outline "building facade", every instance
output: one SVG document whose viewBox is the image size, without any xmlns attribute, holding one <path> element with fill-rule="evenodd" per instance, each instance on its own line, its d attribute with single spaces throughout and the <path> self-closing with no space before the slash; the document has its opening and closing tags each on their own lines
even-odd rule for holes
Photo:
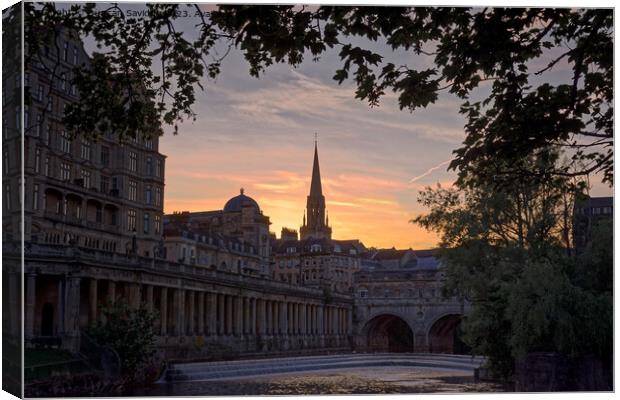
<svg viewBox="0 0 620 400">
<path fill-rule="evenodd" d="M 228 201 L 221 210 L 163 215 L 165 158 L 159 151 L 158 138 L 143 138 L 138 134 L 123 142 L 111 131 L 96 140 L 70 136 L 61 122 L 66 105 L 81 100 L 70 78 L 73 66 L 90 63 L 79 39 L 61 32 L 55 45 L 33 59 L 22 82 L 19 71 L 3 70 L 5 86 L 3 114 L 4 124 L 3 295 L 9 311 L 3 314 L 5 332 L 18 343 L 22 330 L 28 347 L 58 347 L 79 353 L 82 333 L 102 318 L 102 307 L 111 302 L 123 302 L 134 308 L 143 307 L 156 312 L 157 348 L 169 358 L 207 358 L 215 354 L 328 350 L 377 349 L 362 344 L 364 332 L 376 339 L 378 330 L 367 328 L 377 292 L 372 280 L 379 280 L 385 288 L 387 276 L 397 276 L 401 286 L 410 277 L 395 275 L 359 275 L 365 265 L 384 266 L 382 273 L 394 263 L 390 256 L 366 256 L 371 253 L 359 240 L 333 240 L 321 184 L 318 150 L 315 142 L 312 178 L 301 230 L 283 230 L 279 240 L 269 233 L 270 220 L 253 199 L 242 192 Z M 23 89 L 34 95 L 26 110 L 14 107 Z M 415 257 L 409 249 L 395 265 L 405 269 Z M 21 208 L 24 212 L 24 270 L 21 264 Z M 434 272 L 425 285 L 439 285 L 440 277 Z M 22 145 L 25 165 L 23 177 L 20 169 Z M 18 312 L 22 300 L 25 306 L 23 322 Z M 381 303 L 394 298 L 381 297 Z M 25 292 L 20 291 L 23 279 Z"/>
<path fill-rule="evenodd" d="M 147 257 L 152 256 L 162 237 L 162 228 L 165 156 L 158 152 L 158 137 L 143 138 L 137 131 L 130 140 L 123 142 L 111 131 L 94 141 L 83 136 L 73 138 L 65 128 L 62 121 L 66 106 L 79 101 L 79 94 L 71 81 L 71 71 L 76 65 L 88 66 L 89 60 L 80 41 L 63 31 L 56 39 L 56 46 L 46 47 L 27 64 L 24 77 L 24 90 L 31 95 L 30 104 L 23 109 L 24 197 L 24 235 L 27 242 L 55 245 L 75 245 L 92 249 L 120 253 L 133 252 Z M 4 189 L 5 193 L 3 227 L 4 235 L 15 235 L 19 229 L 15 212 L 21 211 L 20 176 L 21 152 L 19 148 L 21 135 L 20 107 L 4 106 L 3 111 L 5 142 L 3 158 L 5 163 Z M 6 75 L 3 81 L 13 83 L 13 87 L 4 89 L 14 94 L 5 101 L 17 104 L 21 101 L 15 97 L 20 91 L 20 74 L 13 71 L 14 80 Z"/>
<path fill-rule="evenodd" d="M 299 237 L 296 231 L 286 228 L 282 230 L 280 239 L 274 241 L 273 246 L 274 266 L 273 279 L 303 286 L 322 288 L 330 292 L 353 293 L 353 275 L 360 269 L 361 255 L 366 249 L 359 240 L 338 240 L 332 239 L 332 229 L 329 225 L 329 218 L 327 214 L 325 199 L 322 190 L 317 142 L 315 142 L 311 184 Z"/>
</svg>

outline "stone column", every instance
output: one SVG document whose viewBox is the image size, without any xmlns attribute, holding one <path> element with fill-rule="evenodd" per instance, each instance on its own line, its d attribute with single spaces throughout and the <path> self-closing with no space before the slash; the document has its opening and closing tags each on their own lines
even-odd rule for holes
<svg viewBox="0 0 620 400">
<path fill-rule="evenodd" d="M 186 307 L 185 306 L 185 290 L 180 289 L 177 290 L 178 306 L 176 309 L 178 310 L 178 314 L 176 331 L 179 336 L 185 336 L 186 331 L 185 329 L 186 325 L 185 323 L 186 319 L 185 312 Z"/>
<path fill-rule="evenodd" d="M 261 299 L 257 299 L 258 303 L 258 334 L 261 335 L 265 335 L 266 318 L 265 311 L 265 300 Z"/>
<path fill-rule="evenodd" d="M 187 332 L 189 336 L 193 336 L 195 333 L 195 296 L 194 291 L 189 291 L 188 296 L 188 317 L 187 315 L 188 323 L 188 332 Z"/>
<path fill-rule="evenodd" d="M 273 317 L 273 325 L 274 335 L 281 335 L 282 331 L 281 331 L 279 302 L 275 301 L 273 303 L 273 309 L 272 313 Z"/>
<path fill-rule="evenodd" d="M 55 318 L 57 322 L 57 334 L 62 335 L 64 334 L 64 329 L 65 307 L 65 287 L 64 278 L 58 278 L 57 281 L 58 286 L 57 295 L 57 304 L 56 304 L 58 311 L 58 316 Z"/>
<path fill-rule="evenodd" d="M 273 325 L 272 312 L 272 302 L 270 301 L 265 301 L 266 315 L 266 327 L 265 332 L 267 336 L 269 336 L 273 334 L 272 329 Z"/>
<path fill-rule="evenodd" d="M 347 312 L 347 335 L 352 335 L 353 333 L 353 323 L 352 319 L 353 315 L 352 309 L 348 309 Z"/>
<path fill-rule="evenodd" d="M 69 276 L 66 279 L 64 331 L 65 335 L 62 342 L 62 348 L 74 352 L 79 349 L 79 321 L 80 299 L 80 278 Z"/>
<path fill-rule="evenodd" d="M 250 332 L 252 335 L 256 335 L 258 331 L 257 330 L 258 317 L 257 314 L 257 299 L 255 298 L 251 298 L 250 301 L 251 307 L 250 328 Z"/>
<path fill-rule="evenodd" d="M 300 332 L 299 327 L 299 304 L 294 302 L 293 307 L 294 331 L 293 332 L 294 335 L 299 335 Z"/>
<path fill-rule="evenodd" d="M 232 328 L 233 317 L 232 296 L 226 294 L 225 299 L 225 320 L 226 322 L 225 327 L 226 325 L 225 331 L 226 335 L 230 335 L 233 333 Z"/>
<path fill-rule="evenodd" d="M 324 347 L 325 326 L 324 325 L 324 306 L 320 304 L 317 308 L 317 322 L 319 341 L 319 345 L 320 347 Z"/>
<path fill-rule="evenodd" d="M 34 336 L 34 319 L 35 315 L 36 295 L 36 275 L 32 273 L 27 274 L 26 291 L 25 318 L 25 330 L 24 334 L 26 338 Z"/>
<path fill-rule="evenodd" d="M 146 285 L 146 295 L 145 306 L 147 310 L 147 311 L 152 312 L 154 308 L 153 293 L 154 288 L 153 285 Z"/>
<path fill-rule="evenodd" d="M 97 321 L 97 307 L 98 309 L 97 299 L 98 283 L 96 279 L 91 278 L 89 284 L 89 323 L 92 327 L 92 325 L 96 325 Z"/>
<path fill-rule="evenodd" d="M 140 305 L 141 296 L 140 295 L 140 285 L 136 283 L 132 283 L 134 284 L 129 284 L 129 304 L 132 309 L 138 309 Z"/>
<path fill-rule="evenodd" d="M 225 335 L 225 296 L 221 294 L 217 294 L 217 311 L 218 309 L 217 318 L 217 335 Z"/>
<path fill-rule="evenodd" d="M 234 300 L 235 302 L 235 313 L 234 334 L 237 336 L 241 336 L 243 332 L 243 315 L 242 298 L 239 296 L 235 296 Z"/>
<path fill-rule="evenodd" d="M 305 336 L 307 333 L 307 323 L 306 318 L 307 314 L 306 309 L 306 304 L 301 304 L 301 311 L 300 315 L 301 323 L 301 334 Z"/>
<path fill-rule="evenodd" d="M 114 281 L 108 281 L 107 294 L 107 298 L 108 302 L 113 303 L 115 302 L 116 298 L 116 285 Z"/>
<path fill-rule="evenodd" d="M 215 335 L 217 332 L 217 295 L 214 293 L 207 293 L 207 308 L 206 312 L 207 324 L 207 334 L 211 336 Z"/>
<path fill-rule="evenodd" d="M 160 297 L 160 332 L 161 336 L 167 336 L 167 318 L 168 304 L 167 300 L 168 296 L 168 290 L 165 286 L 161 288 Z"/>
<path fill-rule="evenodd" d="M 288 334 L 288 329 L 287 310 L 287 306 L 286 302 L 281 302 L 279 305 L 280 309 L 279 311 L 279 315 L 280 327 L 282 335 L 287 336 Z"/>
<path fill-rule="evenodd" d="M 200 291 L 197 296 L 198 305 L 197 316 L 198 320 L 197 321 L 197 331 L 198 335 L 203 335 L 205 331 L 204 329 L 205 311 L 205 303 L 204 292 Z"/>
<path fill-rule="evenodd" d="M 243 298 L 244 323 L 243 330 L 243 334 L 248 335 L 252 334 L 251 333 L 251 307 L 250 300 L 247 296 Z"/>
</svg>

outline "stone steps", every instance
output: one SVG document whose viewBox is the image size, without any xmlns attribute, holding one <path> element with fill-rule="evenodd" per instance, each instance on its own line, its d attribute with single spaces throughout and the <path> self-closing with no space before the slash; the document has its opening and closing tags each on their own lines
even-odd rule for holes
<svg viewBox="0 0 620 400">
<path fill-rule="evenodd" d="M 472 373 L 483 362 L 483 358 L 473 358 L 469 356 L 459 356 L 436 354 L 361 354 L 278 358 L 255 360 L 243 360 L 219 362 L 204 362 L 171 364 L 164 375 L 162 382 L 181 382 L 215 380 L 294 372 L 313 371 L 350 368 L 401 366 L 449 370 L 458 370 Z"/>
</svg>

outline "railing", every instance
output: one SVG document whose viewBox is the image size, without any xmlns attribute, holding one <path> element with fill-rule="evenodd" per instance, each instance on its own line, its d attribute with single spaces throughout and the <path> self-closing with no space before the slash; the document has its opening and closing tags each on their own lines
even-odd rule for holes
<svg viewBox="0 0 620 400">
<path fill-rule="evenodd" d="M 300 292 L 315 296 L 322 296 L 323 292 L 320 288 L 302 287 L 274 280 L 231 272 L 215 270 L 204 266 L 188 265 L 176 263 L 161 259 L 144 257 L 79 247 L 63 245 L 43 244 L 26 242 L 26 254 L 30 257 L 61 257 L 66 258 L 99 261 L 104 261 L 111 266 L 131 269 L 142 268 L 156 271 L 167 272 L 177 275 L 182 275 L 189 278 L 210 278 L 225 284 L 236 285 L 240 283 L 273 289 L 289 290 L 293 289 Z M 349 294 L 332 293 L 335 298 L 343 300 L 350 300 Z M 4 252 L 12 252 L 5 242 Z M 18 245 L 10 247 L 15 251 L 19 251 Z"/>
</svg>

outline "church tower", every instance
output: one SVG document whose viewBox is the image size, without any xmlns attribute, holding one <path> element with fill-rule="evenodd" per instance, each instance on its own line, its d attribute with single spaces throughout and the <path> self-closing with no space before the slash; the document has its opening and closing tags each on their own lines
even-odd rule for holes
<svg viewBox="0 0 620 400">
<path fill-rule="evenodd" d="M 314 157 L 312 174 L 312 178 L 309 196 L 307 198 L 307 205 L 304 217 L 303 225 L 300 229 L 300 239 L 313 238 L 324 238 L 331 239 L 332 230 L 328 225 L 328 221 L 326 217 L 325 202 L 325 198 L 322 193 L 322 189 L 318 155 L 317 142 L 315 141 Z"/>
</svg>

